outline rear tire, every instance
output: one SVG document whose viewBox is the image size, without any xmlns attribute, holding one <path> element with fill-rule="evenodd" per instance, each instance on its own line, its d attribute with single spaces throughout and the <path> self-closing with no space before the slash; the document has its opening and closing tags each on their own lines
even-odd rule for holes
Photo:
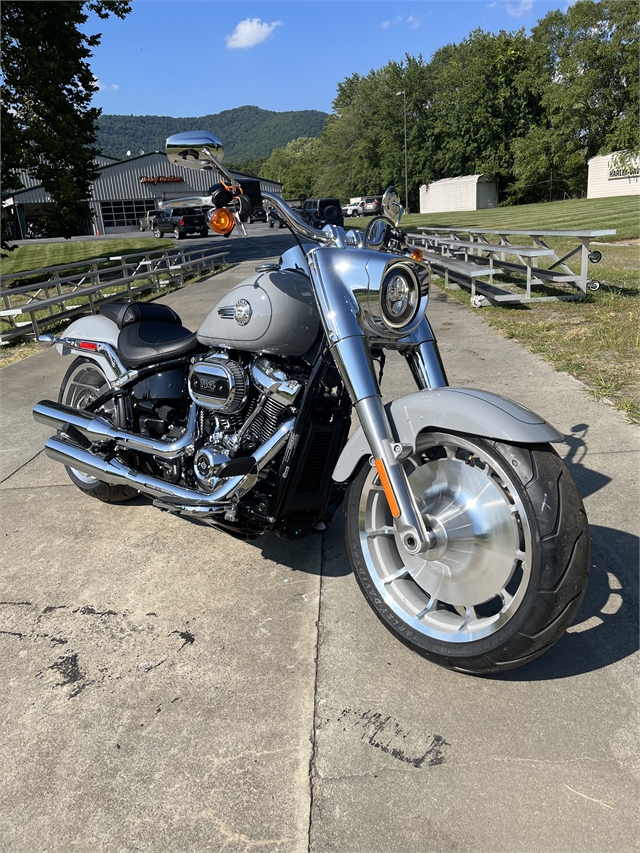
<svg viewBox="0 0 640 853">
<path fill-rule="evenodd" d="M 182 238 L 183 235 L 181 231 L 180 231 L 178 227 L 174 228 L 173 234 L 174 238 L 178 240 Z"/>
<path fill-rule="evenodd" d="M 162 235 L 162 231 L 158 228 L 157 227 L 153 229 L 153 233 L 154 237 L 159 238 L 160 238 L 164 235 Z"/>
<path fill-rule="evenodd" d="M 64 376 L 58 397 L 58 402 L 83 410 L 110 387 L 108 380 L 98 365 L 89 358 L 80 357 L 74 360 Z M 65 466 L 67 473 L 74 484 L 84 493 L 107 503 L 119 503 L 137 496 L 138 492 L 130 486 L 110 484 L 72 468 Z M 118 426 L 124 426 L 124 405 L 121 400 L 119 403 L 109 402 L 95 413 Z"/>
<path fill-rule="evenodd" d="M 443 432 L 425 432 L 418 437 L 417 452 L 405 462 L 409 481 L 427 525 L 436 535 L 436 546 L 423 557 L 411 557 L 403 548 L 375 471 L 366 459 L 349 487 L 346 504 L 346 542 L 354 572 L 368 603 L 389 630 L 419 654 L 445 668 L 467 673 L 484 674 L 504 671 L 529 662 L 553 645 L 570 625 L 585 594 L 590 564 L 590 541 L 587 519 L 580 496 L 564 463 L 550 445 L 513 445 Z"/>
</svg>

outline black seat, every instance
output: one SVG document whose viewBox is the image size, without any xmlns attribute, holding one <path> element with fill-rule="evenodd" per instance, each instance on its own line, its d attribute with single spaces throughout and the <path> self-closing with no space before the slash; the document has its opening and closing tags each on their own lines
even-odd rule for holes
<svg viewBox="0 0 640 853">
<path fill-rule="evenodd" d="M 147 364 L 185 355 L 191 351 L 197 344 L 197 335 L 180 325 L 175 323 L 150 320 L 126 324 L 118 336 L 118 352 L 123 365 L 128 368 L 137 368 Z"/>
<path fill-rule="evenodd" d="M 99 310 L 101 314 L 114 322 L 121 329 L 128 325 L 142 321 L 154 321 L 181 325 L 181 318 L 174 310 L 167 306 L 159 303 L 119 302 L 111 302 L 101 306 Z"/>
</svg>

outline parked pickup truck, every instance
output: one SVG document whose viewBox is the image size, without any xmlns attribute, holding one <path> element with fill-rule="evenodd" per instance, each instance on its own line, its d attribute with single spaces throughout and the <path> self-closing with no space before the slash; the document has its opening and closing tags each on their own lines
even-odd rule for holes
<svg viewBox="0 0 640 853">
<path fill-rule="evenodd" d="M 171 231 L 176 239 L 180 239 L 191 233 L 197 233 L 204 237 L 208 235 L 208 226 L 203 212 L 198 208 L 189 208 L 181 207 L 163 209 L 153 222 L 153 234 L 158 238 Z"/>
<path fill-rule="evenodd" d="M 153 229 L 154 219 L 161 214 L 161 210 L 149 210 L 145 215 L 145 216 L 138 220 L 139 230 L 142 232 Z"/>
</svg>

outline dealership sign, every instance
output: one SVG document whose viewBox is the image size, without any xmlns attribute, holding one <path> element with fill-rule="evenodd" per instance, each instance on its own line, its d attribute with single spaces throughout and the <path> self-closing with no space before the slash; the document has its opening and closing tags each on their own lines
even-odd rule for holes
<svg viewBox="0 0 640 853">
<path fill-rule="evenodd" d="M 140 176 L 140 183 L 146 184 L 145 183 L 157 185 L 159 183 L 171 183 L 184 182 L 182 177 L 172 175 L 170 176 L 158 175 L 160 176 Z"/>
<path fill-rule="evenodd" d="M 616 161 L 617 159 L 608 163 L 608 180 L 623 178 L 636 178 L 640 177 L 640 160 L 632 160 L 634 159 Z"/>
</svg>

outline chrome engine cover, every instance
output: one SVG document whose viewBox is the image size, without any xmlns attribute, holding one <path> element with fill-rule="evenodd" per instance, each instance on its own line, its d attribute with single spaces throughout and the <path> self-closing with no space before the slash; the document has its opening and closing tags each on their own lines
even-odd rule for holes
<svg viewBox="0 0 640 853">
<path fill-rule="evenodd" d="M 217 354 L 209 356 L 203 360 L 192 365 L 189 372 L 188 388 L 191 399 L 199 405 L 224 414 L 231 414 L 239 411 L 245 404 L 248 398 L 249 388 L 249 378 L 242 365 Z"/>
</svg>

